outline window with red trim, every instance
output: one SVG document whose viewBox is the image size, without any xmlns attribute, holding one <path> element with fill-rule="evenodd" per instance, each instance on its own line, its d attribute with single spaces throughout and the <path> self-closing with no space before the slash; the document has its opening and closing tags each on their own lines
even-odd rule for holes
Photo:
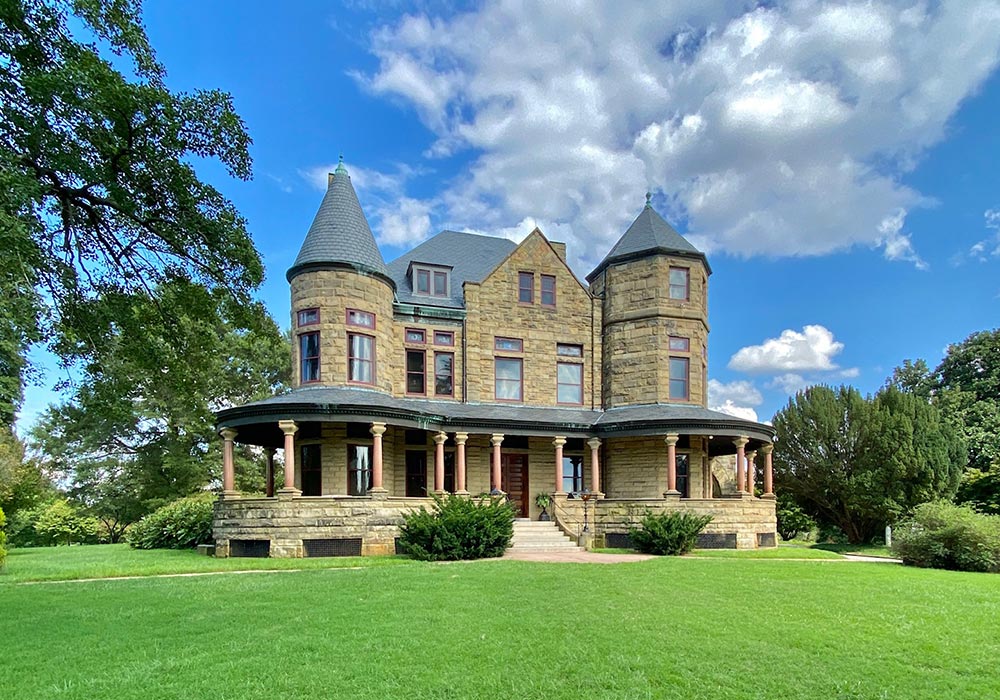
<svg viewBox="0 0 1000 700">
<path fill-rule="evenodd" d="M 543 275 L 541 277 L 541 304 L 544 306 L 556 306 L 556 277 L 551 275 Z"/>
<path fill-rule="evenodd" d="M 454 353 L 446 352 L 436 352 L 434 356 L 435 368 L 435 395 L 442 396 L 454 396 Z"/>
<path fill-rule="evenodd" d="M 375 314 L 369 312 L 353 309 L 347 309 L 346 314 L 346 321 L 347 325 L 358 326 L 371 329 L 375 329 Z"/>
<path fill-rule="evenodd" d="M 406 392 L 409 394 L 424 394 L 426 383 L 426 356 L 423 350 L 418 351 L 408 350 L 406 353 Z"/>
<path fill-rule="evenodd" d="M 523 364 L 521 359 L 514 358 L 495 357 L 495 399 L 502 401 L 523 401 Z"/>
<path fill-rule="evenodd" d="M 301 327 L 302 326 L 318 324 L 320 320 L 320 313 L 318 308 L 312 308 L 308 309 L 304 309 L 297 312 L 297 326 Z"/>
<path fill-rule="evenodd" d="M 690 363 L 688 358 L 674 357 L 669 357 L 669 398 L 673 400 L 689 400 L 689 373 Z"/>
<path fill-rule="evenodd" d="M 534 303 L 534 273 L 530 272 L 519 272 L 518 277 L 518 299 L 519 303 Z"/>
<path fill-rule="evenodd" d="M 689 272 L 688 268 L 676 267 L 669 268 L 669 298 L 673 300 L 687 301 L 689 298 Z"/>
<path fill-rule="evenodd" d="M 320 381 L 320 336 L 319 332 L 312 332 L 310 333 L 304 333 L 299 335 L 300 370 L 300 383 L 306 383 Z"/>
<path fill-rule="evenodd" d="M 349 381 L 367 384 L 375 384 L 375 339 L 371 336 L 354 333 L 348 333 L 348 377 Z"/>
</svg>

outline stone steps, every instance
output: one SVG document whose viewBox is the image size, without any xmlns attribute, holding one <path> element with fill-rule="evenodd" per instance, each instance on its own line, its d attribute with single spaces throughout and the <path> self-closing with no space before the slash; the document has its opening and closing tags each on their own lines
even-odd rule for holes
<svg viewBox="0 0 1000 700">
<path fill-rule="evenodd" d="M 525 519 L 515 519 L 513 537 L 508 551 L 584 551 L 571 538 L 562 532 L 554 522 L 546 522 L 532 521 Z"/>
</svg>

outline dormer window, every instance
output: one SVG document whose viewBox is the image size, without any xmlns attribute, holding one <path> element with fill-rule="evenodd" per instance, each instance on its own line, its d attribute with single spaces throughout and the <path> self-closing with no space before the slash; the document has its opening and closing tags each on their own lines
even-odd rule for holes
<svg viewBox="0 0 1000 700">
<path fill-rule="evenodd" d="M 445 267 L 413 263 L 411 270 L 411 279 L 414 293 L 419 295 L 445 298 L 450 296 L 450 268 Z"/>
</svg>

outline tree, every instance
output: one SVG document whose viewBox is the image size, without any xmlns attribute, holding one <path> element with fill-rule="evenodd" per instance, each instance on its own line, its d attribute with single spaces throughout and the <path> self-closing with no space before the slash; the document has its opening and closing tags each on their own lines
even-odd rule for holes
<svg viewBox="0 0 1000 700">
<path fill-rule="evenodd" d="M 239 305 L 221 290 L 212 291 L 182 279 L 163 283 L 149 300 L 127 295 L 108 295 L 97 301 L 90 315 L 103 321 L 95 331 L 96 348 L 83 363 L 84 379 L 75 389 L 72 399 L 45 412 L 32 434 L 33 445 L 47 459 L 47 468 L 71 486 L 71 493 L 100 517 L 131 520 L 169 501 L 200 491 L 218 481 L 221 462 L 220 439 L 216 436 L 214 410 L 267 397 L 287 386 L 291 364 L 287 340 L 261 305 Z M 263 459 L 244 450 L 240 456 L 242 474 L 256 474 L 257 488 L 263 487 Z M 134 493 L 116 484 L 125 480 Z M 135 498 L 143 507 L 133 508 Z"/>
<path fill-rule="evenodd" d="M 819 522 L 840 528 L 852 544 L 870 541 L 889 524 L 921 502 L 953 495 L 965 464 L 964 446 L 956 431 L 941 418 L 936 408 L 926 401 L 889 385 L 872 398 L 865 398 L 854 388 L 815 386 L 798 393 L 776 416 L 775 480 L 778 488 L 788 493 L 804 511 Z"/>
<path fill-rule="evenodd" d="M 238 212 L 224 196 L 197 177 L 191 161 L 201 158 L 218 159 L 233 177 L 247 179 L 251 176 L 250 140 L 228 94 L 213 89 L 174 94 L 164 86 L 165 69 L 158 63 L 140 22 L 140 0 L 8 0 L 0 4 L 0 251 L 0 424 L 11 424 L 28 368 L 26 352 L 30 344 L 46 339 L 61 357 L 69 346 L 77 356 L 96 353 L 101 319 L 93 317 L 93 302 L 107 297 L 150 299 L 155 288 L 171 277 L 192 280 L 213 289 L 223 289 L 244 304 L 263 278 L 262 264 Z M 100 51 L 103 45 L 130 74 L 127 78 Z"/>
<path fill-rule="evenodd" d="M 0 426 L 0 506 L 10 517 L 22 510 L 30 509 L 54 496 L 55 490 L 46 474 L 44 474 L 38 461 L 25 455 L 25 446 L 16 435 L 4 426 Z"/>
</svg>

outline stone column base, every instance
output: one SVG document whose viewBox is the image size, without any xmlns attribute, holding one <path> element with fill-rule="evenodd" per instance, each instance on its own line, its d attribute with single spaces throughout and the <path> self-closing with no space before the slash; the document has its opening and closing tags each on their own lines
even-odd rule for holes
<svg viewBox="0 0 1000 700">
<path fill-rule="evenodd" d="M 580 534 L 578 538 L 578 545 L 588 551 L 593 548 L 593 533 L 589 531 Z"/>
<path fill-rule="evenodd" d="M 301 496 L 301 490 L 294 488 L 283 488 L 277 491 L 277 495 L 278 499 L 283 501 L 290 500 L 297 497 Z"/>
<path fill-rule="evenodd" d="M 240 491 L 232 490 L 224 490 L 220 495 L 220 500 L 231 500 L 238 499 L 241 495 Z"/>
<path fill-rule="evenodd" d="M 765 493 L 760 496 L 761 499 L 771 500 L 775 500 L 776 498 L 775 494 L 773 493 Z"/>
<path fill-rule="evenodd" d="M 388 491 L 383 487 L 378 487 L 367 490 L 367 495 L 376 500 L 384 500 L 388 498 Z"/>
<path fill-rule="evenodd" d="M 471 495 L 469 491 L 467 490 L 460 490 L 455 492 L 455 495 L 460 496 L 469 496 Z"/>
<path fill-rule="evenodd" d="M 680 500 L 682 493 L 676 490 L 670 491 L 669 490 L 663 493 L 663 497 L 668 500 Z"/>
</svg>

